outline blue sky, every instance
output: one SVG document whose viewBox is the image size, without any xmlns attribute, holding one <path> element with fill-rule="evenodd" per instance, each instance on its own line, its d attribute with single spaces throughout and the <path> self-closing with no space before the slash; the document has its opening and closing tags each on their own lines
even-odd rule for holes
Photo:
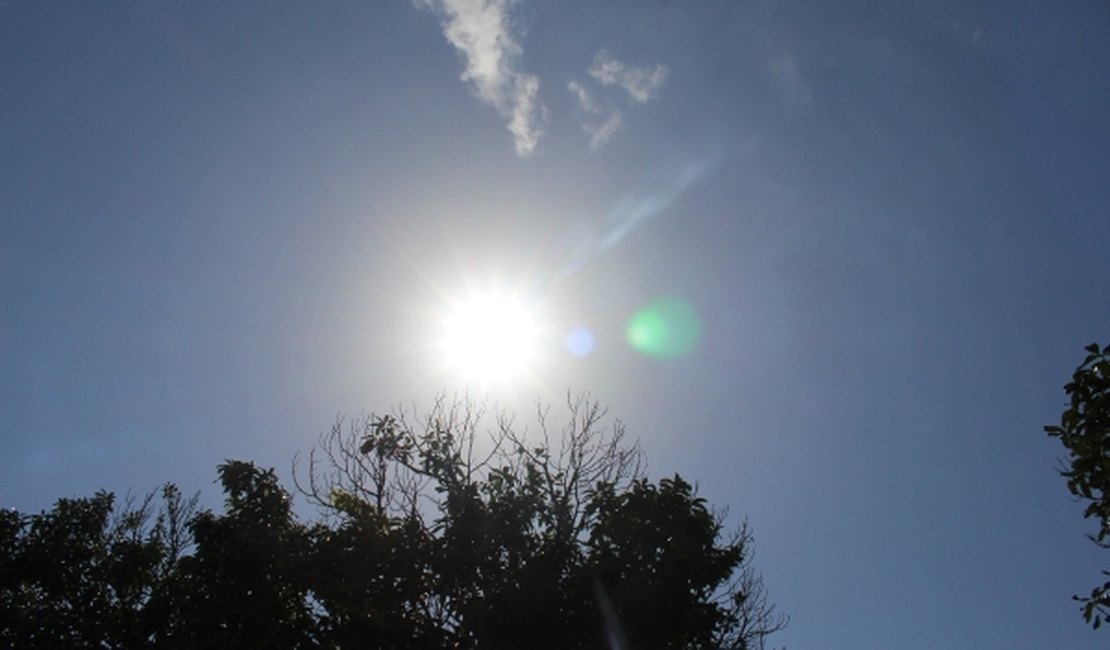
<svg viewBox="0 0 1110 650">
<path fill-rule="evenodd" d="M 567 390 L 589 390 L 644 443 L 654 476 L 678 472 L 698 482 L 705 496 L 753 525 L 770 596 L 793 620 L 776 642 L 792 648 L 1095 648 L 1107 640 L 1083 624 L 1069 596 L 1092 587 L 1105 563 L 1055 469 L 1059 450 L 1041 431 L 1063 407 L 1062 387 L 1088 342 L 1109 340 L 1110 202 L 1110 10 L 1102 3 L 730 1 L 606 2 L 520 0 L 287 3 L 9 2 L 0 9 L 0 506 L 37 511 L 61 496 L 150 489 L 169 479 L 215 503 L 214 467 L 225 458 L 251 459 L 281 471 L 341 414 L 429 405 L 437 392 L 470 389 L 526 414 L 536 401 L 558 403 Z M 521 373 L 479 386 L 463 367 L 445 367 L 441 320 L 476 288 L 507 291 L 532 307 L 541 325 L 533 355 Z M 683 308 L 693 323 L 693 343 L 660 358 L 629 345 L 629 319 L 659 301 Z M 592 348 L 564 346 L 570 332 L 590 332 Z"/>
</svg>

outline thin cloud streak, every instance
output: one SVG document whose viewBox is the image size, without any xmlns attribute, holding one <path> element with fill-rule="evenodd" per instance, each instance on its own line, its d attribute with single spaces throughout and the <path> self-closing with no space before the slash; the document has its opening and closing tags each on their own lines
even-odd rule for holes
<svg viewBox="0 0 1110 650">
<path fill-rule="evenodd" d="M 596 150 L 608 142 L 623 125 L 623 119 L 621 113 L 615 109 L 609 108 L 604 108 L 596 102 L 587 88 L 575 81 L 570 81 L 568 85 L 568 89 L 576 99 L 580 110 L 588 116 L 582 125 L 582 130 L 590 136 L 590 142 L 589 147 Z"/>
<path fill-rule="evenodd" d="M 570 81 L 568 84 L 568 90 L 574 95 L 578 102 L 580 108 L 585 112 L 592 114 L 596 114 L 600 112 L 600 108 L 594 100 L 592 96 L 587 89 L 576 81 Z"/>
<path fill-rule="evenodd" d="M 515 0 L 417 0 L 416 6 L 432 11 L 440 17 L 444 35 L 451 44 L 462 53 L 465 60 L 465 68 L 460 78 L 471 85 L 474 92 L 482 101 L 494 107 L 508 122 L 507 127 L 513 136 L 515 148 L 519 155 L 526 156 L 534 152 L 542 136 L 547 110 L 538 97 L 539 79 L 518 69 L 516 61 L 522 50 L 513 33 L 509 13 Z"/>
<path fill-rule="evenodd" d="M 596 55 L 587 73 L 604 86 L 615 85 L 625 90 L 636 103 L 643 103 L 651 99 L 664 82 L 670 69 L 660 64 L 650 67 L 634 67 L 612 57 L 607 50 L 601 50 Z"/>
<path fill-rule="evenodd" d="M 670 69 L 660 64 L 649 67 L 635 67 L 618 60 L 603 49 L 596 54 L 586 74 L 604 89 L 609 86 L 615 86 L 628 94 L 634 104 L 644 103 L 653 98 L 668 76 Z M 568 82 L 568 89 L 575 98 L 582 120 L 582 129 L 590 138 L 589 148 L 596 150 L 605 145 L 623 126 L 623 114 L 606 101 L 598 102 L 589 88 L 575 80 Z"/>
</svg>

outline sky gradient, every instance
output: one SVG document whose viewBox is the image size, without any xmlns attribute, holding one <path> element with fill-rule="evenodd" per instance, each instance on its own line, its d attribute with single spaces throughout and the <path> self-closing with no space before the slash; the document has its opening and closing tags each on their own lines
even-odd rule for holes
<svg viewBox="0 0 1110 650">
<path fill-rule="evenodd" d="M 1110 9 L 1103 3 L 731 1 L 603 2 L 531 0 L 278 3 L 6 1 L 0 8 L 0 507 L 39 510 L 62 496 L 148 490 L 171 480 L 216 506 L 215 466 L 227 458 L 251 459 L 289 477 L 290 460 L 341 414 L 428 406 L 441 391 L 486 395 L 527 421 L 536 402 L 560 404 L 568 391 L 590 391 L 642 441 L 654 476 L 682 473 L 738 524 L 747 516 L 771 599 L 793 620 L 774 642 L 795 649 L 1102 648 L 1110 636 L 1087 629 L 1070 597 L 1099 582 L 1108 558 L 1083 537 L 1090 530 L 1056 470 L 1060 447 L 1041 432 L 1064 408 L 1063 386 L 1090 341 L 1110 341 L 1110 38 Z M 441 322 L 469 293 L 492 287 L 526 301 L 540 324 L 534 356 L 513 380 L 480 385 L 444 364 Z M 659 319 L 681 334 L 660 343 Z"/>
</svg>

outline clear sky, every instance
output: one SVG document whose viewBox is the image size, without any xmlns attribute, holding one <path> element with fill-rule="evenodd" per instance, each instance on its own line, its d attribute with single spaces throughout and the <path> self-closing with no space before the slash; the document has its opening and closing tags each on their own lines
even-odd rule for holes
<svg viewBox="0 0 1110 650">
<path fill-rule="evenodd" d="M 437 392 L 471 389 L 516 409 L 588 389 L 644 443 L 653 476 L 679 472 L 700 484 L 704 496 L 752 523 L 770 596 L 793 620 L 776 642 L 794 649 L 1104 648 L 1110 636 L 1087 629 L 1069 596 L 1092 587 L 1110 558 L 1083 538 L 1089 529 L 1055 470 L 1060 447 L 1041 432 L 1064 406 L 1062 387 L 1090 341 L 1110 341 L 1110 8 L 1103 2 L 831 2 L 815 0 L 235 2 L 65 2 L 5 0 L 0 15 L 0 505 L 36 511 L 61 496 L 150 489 L 169 479 L 216 505 L 215 466 L 225 458 L 251 459 L 289 476 L 289 462 L 340 414 L 429 405 Z M 518 304 L 530 313 L 473 324 L 474 299 Z M 512 357 L 489 374 L 476 368 L 511 344 Z"/>
</svg>

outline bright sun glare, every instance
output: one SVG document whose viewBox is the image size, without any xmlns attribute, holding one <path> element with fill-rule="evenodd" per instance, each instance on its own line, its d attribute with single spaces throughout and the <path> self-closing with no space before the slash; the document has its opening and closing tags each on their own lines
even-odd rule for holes
<svg viewBox="0 0 1110 650">
<path fill-rule="evenodd" d="M 487 293 L 473 296 L 456 304 L 445 320 L 442 344 L 446 360 L 455 371 L 469 378 L 484 382 L 498 381 L 518 374 L 525 370 L 536 354 L 537 325 L 534 314 L 526 303 L 508 294 Z"/>
</svg>

